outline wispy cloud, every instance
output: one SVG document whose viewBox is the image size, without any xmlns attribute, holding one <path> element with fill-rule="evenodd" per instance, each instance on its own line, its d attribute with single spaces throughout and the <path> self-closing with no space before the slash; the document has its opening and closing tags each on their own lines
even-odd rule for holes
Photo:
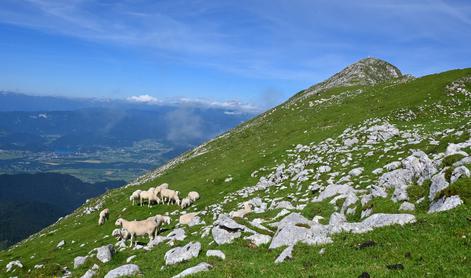
<svg viewBox="0 0 471 278">
<path fill-rule="evenodd" d="M 259 106 L 254 104 L 233 100 L 221 101 L 208 99 L 198 98 L 178 98 L 160 99 L 146 94 L 144 95 L 132 96 L 125 99 L 128 101 L 134 103 L 138 103 L 152 105 L 172 105 L 180 107 L 184 107 L 213 108 L 224 109 L 229 110 L 227 114 L 254 113 L 258 113 L 262 111 L 265 107 Z"/>
</svg>

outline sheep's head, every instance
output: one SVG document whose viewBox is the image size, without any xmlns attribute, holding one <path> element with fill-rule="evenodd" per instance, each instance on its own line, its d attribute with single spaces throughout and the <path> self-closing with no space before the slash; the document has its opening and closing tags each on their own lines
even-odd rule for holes
<svg viewBox="0 0 471 278">
<path fill-rule="evenodd" d="M 119 229 L 114 229 L 112 233 L 112 236 L 116 238 L 121 238 L 121 230 Z"/>
<path fill-rule="evenodd" d="M 115 226 L 122 226 L 123 219 L 122 218 L 118 218 L 115 223 Z"/>
<path fill-rule="evenodd" d="M 167 225 L 170 224 L 171 220 L 172 219 L 168 216 L 163 216 L 162 218 L 163 220 Z"/>
</svg>

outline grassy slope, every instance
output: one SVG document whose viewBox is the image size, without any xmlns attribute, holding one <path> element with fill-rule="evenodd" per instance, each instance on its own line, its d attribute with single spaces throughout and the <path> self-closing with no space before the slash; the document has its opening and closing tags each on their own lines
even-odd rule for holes
<svg viewBox="0 0 471 278">
<path fill-rule="evenodd" d="M 339 88 L 328 91 L 319 96 L 313 96 L 301 103 L 281 106 L 249 122 L 222 138 L 208 144 L 209 151 L 184 162 L 169 170 L 155 180 L 136 187 L 114 190 L 106 194 L 103 199 L 106 207 L 110 207 L 112 220 L 120 216 L 130 219 L 139 219 L 158 213 L 176 210 L 176 206 L 155 206 L 150 209 L 130 206 L 127 198 L 133 190 L 166 182 L 184 194 L 192 190 L 200 191 L 202 198 L 193 206 L 197 210 L 202 210 L 207 206 L 221 199 L 221 195 L 258 182 L 249 174 L 263 166 L 273 167 L 285 155 L 285 151 L 297 144 L 306 144 L 337 136 L 347 127 L 358 124 L 369 118 L 389 116 L 403 108 L 409 108 L 414 111 L 419 104 L 444 103 L 448 101 L 443 88 L 449 83 L 460 77 L 471 74 L 471 68 L 427 76 L 404 84 L 384 84 L 373 87 Z M 117 254 L 110 263 L 101 266 L 100 275 L 117 266 L 123 264 L 128 256 L 136 254 L 135 262 L 148 277 L 165 277 L 173 275 L 201 261 L 206 261 L 214 265 L 214 270 L 203 275 L 212 277 L 269 276 L 319 276 L 328 277 L 333 275 L 355 277 L 365 270 L 375 277 L 393 274 L 406 277 L 442 272 L 451 276 L 469 276 L 471 264 L 468 253 L 471 235 L 470 222 L 465 218 L 471 215 L 470 199 L 465 199 L 466 205 L 450 212 L 427 216 L 424 210 L 417 210 L 418 223 L 400 228 L 385 228 L 363 235 L 337 235 L 333 244 L 325 246 L 327 253 L 323 256 L 318 255 L 319 247 L 296 246 L 292 262 L 274 266 L 273 261 L 282 250 L 268 250 L 264 248 L 252 248 L 242 239 L 235 244 L 218 247 L 210 246 L 225 251 L 227 258 L 224 262 L 201 255 L 192 261 L 161 270 L 164 254 L 170 247 L 161 245 L 151 251 L 126 251 Z M 73 257 L 87 254 L 92 248 L 116 241 L 112 238 L 102 238 L 114 229 L 113 220 L 100 227 L 96 226 L 97 213 L 77 218 L 74 215 L 45 230 L 58 230 L 54 233 L 23 243 L 11 250 L 0 252 L 0 270 L 11 260 L 20 259 L 28 270 L 36 264 L 46 264 L 46 268 L 29 273 L 31 277 L 48 277 L 59 268 L 56 264 L 72 268 Z M 442 115 L 433 109 L 417 112 L 417 118 L 412 122 L 392 121 L 399 128 L 413 124 L 423 124 L 423 130 L 432 130 L 445 125 L 449 127 L 459 127 L 470 121 L 466 118 L 452 119 Z M 351 97 L 346 97 L 334 105 L 326 104 L 309 109 L 309 101 L 362 88 L 364 93 Z M 356 250 L 353 246 L 367 239 L 374 239 L 378 245 L 364 250 Z M 406 270 L 391 272 L 384 265 L 403 262 Z M 201 239 L 190 236 L 182 245 L 191 240 L 199 240 L 203 245 L 203 253 L 207 250 L 211 238 Z M 90 259 L 87 264 L 73 272 L 80 277 L 94 262 Z M 368 170 L 376 167 L 374 159 L 360 162 Z M 57 242 L 64 239 L 67 243 L 64 249 L 56 249 Z M 455 109 L 470 110 L 469 101 Z M 228 184 L 223 181 L 230 174 L 234 180 Z M 405 252 L 411 252 L 412 258 L 405 258 Z M 196 231 L 197 227 L 187 230 L 187 234 Z M 391 204 L 382 204 L 386 211 Z M 86 243 L 85 247 L 79 248 L 80 243 Z M 431 118 L 439 120 L 432 124 Z"/>
</svg>

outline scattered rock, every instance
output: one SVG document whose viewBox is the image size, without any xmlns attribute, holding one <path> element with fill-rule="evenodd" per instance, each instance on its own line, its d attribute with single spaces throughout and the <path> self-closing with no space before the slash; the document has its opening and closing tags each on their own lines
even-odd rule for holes
<svg viewBox="0 0 471 278">
<path fill-rule="evenodd" d="M 464 166 L 460 166 L 454 169 L 450 178 L 450 184 L 451 184 L 457 181 L 460 177 L 464 176 L 465 177 L 470 177 L 471 175 L 471 174 L 468 168 Z"/>
<path fill-rule="evenodd" d="M 361 175 L 363 173 L 364 169 L 363 167 L 360 167 L 352 169 L 349 173 L 349 175 L 353 177 Z"/>
<path fill-rule="evenodd" d="M 140 270 L 138 266 L 134 264 L 125 264 L 127 265 L 123 265 L 110 271 L 103 277 L 106 278 L 114 278 L 128 276 L 135 276 L 139 274 L 140 272 Z"/>
<path fill-rule="evenodd" d="M 283 250 L 281 254 L 276 258 L 275 263 L 278 263 L 276 264 L 283 262 L 287 259 L 291 259 L 292 257 L 293 245 L 291 245 L 289 246 Z"/>
<path fill-rule="evenodd" d="M 170 233 L 166 236 L 167 239 L 171 241 L 181 241 L 185 239 L 186 238 L 185 231 L 183 228 L 178 228 L 176 229 L 175 229 Z"/>
<path fill-rule="evenodd" d="M 198 242 L 192 243 L 194 242 L 191 242 L 186 245 L 182 247 L 177 247 L 170 250 L 166 252 L 164 257 L 166 264 L 167 265 L 171 265 L 190 260 L 191 259 L 198 256 L 201 249 L 201 244 Z"/>
<path fill-rule="evenodd" d="M 441 191 L 449 186 L 449 184 L 446 180 L 444 171 L 441 171 L 443 172 L 437 174 L 432 177 L 430 189 L 429 194 L 429 200 L 432 201 L 434 200 L 436 195 Z"/>
<path fill-rule="evenodd" d="M 214 256 L 212 257 L 217 257 L 223 260 L 225 260 L 225 255 L 222 251 L 218 250 L 209 250 L 206 252 L 206 256 L 209 257 Z"/>
<path fill-rule="evenodd" d="M 128 263 L 130 263 L 133 259 L 137 257 L 136 255 L 133 255 L 129 257 L 126 259 L 127 264 Z"/>
<path fill-rule="evenodd" d="M 74 269 L 79 267 L 85 263 L 88 257 L 86 256 L 79 256 L 75 258 L 74 259 Z"/>
<path fill-rule="evenodd" d="M 13 261 L 9 262 L 6 266 L 6 272 L 10 272 L 11 271 L 13 267 L 23 268 L 23 267 L 22 263 L 18 260 Z"/>
<path fill-rule="evenodd" d="M 65 244 L 65 241 L 63 240 L 59 242 L 56 247 L 58 248 L 62 248 Z"/>
<path fill-rule="evenodd" d="M 270 236 L 257 233 L 258 234 L 255 234 L 244 238 L 252 242 L 255 246 L 259 246 L 264 244 L 268 244 L 270 242 L 271 238 Z"/>
<path fill-rule="evenodd" d="M 85 274 L 80 277 L 81 278 L 92 278 L 96 276 L 96 271 L 92 269 L 90 269 L 86 271 Z"/>
<path fill-rule="evenodd" d="M 187 269 L 175 276 L 172 277 L 174 278 L 178 278 L 185 277 L 189 275 L 210 270 L 212 267 L 213 266 L 207 263 L 203 262 L 193 267 Z"/>
<path fill-rule="evenodd" d="M 97 259 L 103 263 L 107 263 L 107 262 L 111 261 L 112 257 L 114 254 L 114 250 L 113 245 L 109 244 L 109 245 L 102 246 L 98 248 L 97 249 L 97 253 L 96 255 Z"/>
<path fill-rule="evenodd" d="M 463 204 L 463 202 L 458 195 L 453 195 L 455 196 L 447 197 L 443 197 L 437 201 L 431 204 L 428 213 L 432 213 L 446 211 L 454 208 L 462 204 Z"/>
<path fill-rule="evenodd" d="M 399 210 L 404 211 L 415 211 L 415 205 L 409 202 L 403 202 L 400 207 Z"/>
</svg>

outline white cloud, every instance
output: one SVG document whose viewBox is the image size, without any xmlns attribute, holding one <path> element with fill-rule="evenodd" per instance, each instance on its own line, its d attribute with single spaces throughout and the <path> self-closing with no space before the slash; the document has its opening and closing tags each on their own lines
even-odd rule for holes
<svg viewBox="0 0 471 278">
<path fill-rule="evenodd" d="M 231 110 L 224 113 L 228 114 L 232 113 L 233 115 L 243 113 L 258 113 L 262 111 L 262 108 L 256 105 L 250 103 L 246 103 L 234 100 L 222 101 L 206 99 L 198 98 L 189 98 L 185 97 L 172 99 L 159 99 L 153 96 L 146 94 L 142 95 L 126 97 L 127 101 L 135 103 L 154 105 L 167 105 L 178 106 L 208 108 L 218 108 L 222 109 Z"/>
<path fill-rule="evenodd" d="M 128 101 L 133 102 L 142 103 L 153 104 L 157 104 L 161 102 L 160 100 L 154 97 L 147 94 L 143 95 L 135 96 L 132 96 L 127 98 Z"/>
</svg>

